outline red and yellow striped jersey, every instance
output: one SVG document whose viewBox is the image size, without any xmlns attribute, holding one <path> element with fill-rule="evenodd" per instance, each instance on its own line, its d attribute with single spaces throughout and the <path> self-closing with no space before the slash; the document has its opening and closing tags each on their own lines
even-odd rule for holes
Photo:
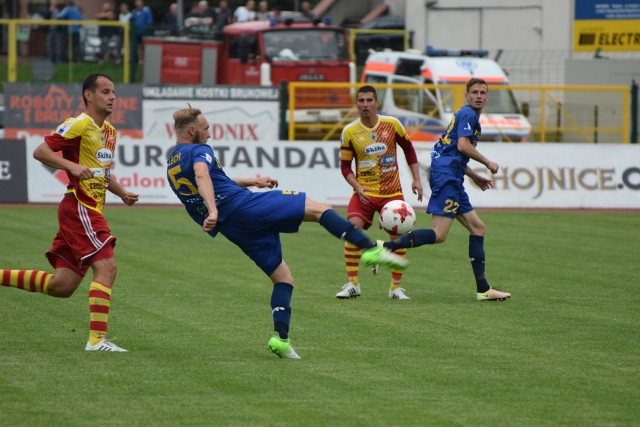
<svg viewBox="0 0 640 427">
<path fill-rule="evenodd" d="M 94 174 L 91 179 L 79 180 L 74 176 L 67 172 L 69 183 L 67 187 L 68 191 L 74 194 L 78 201 L 88 208 L 101 212 L 105 202 L 106 192 L 110 179 L 110 169 L 114 155 L 117 137 L 115 128 L 106 120 L 100 128 L 89 115 L 83 113 L 78 116 L 70 118 L 60 125 L 54 133 L 45 137 L 45 141 L 53 151 L 60 151 L 63 158 L 90 168 Z"/>
<path fill-rule="evenodd" d="M 355 176 L 360 184 L 371 189 L 366 194 L 375 197 L 391 197 L 403 194 L 400 181 L 397 158 L 397 146 L 400 145 L 406 156 L 407 150 L 413 153 L 415 159 L 415 151 L 404 128 L 398 119 L 390 116 L 378 115 L 378 120 L 374 128 L 369 128 L 358 119 L 344 127 L 341 138 L 340 160 L 350 162 L 355 159 Z"/>
</svg>

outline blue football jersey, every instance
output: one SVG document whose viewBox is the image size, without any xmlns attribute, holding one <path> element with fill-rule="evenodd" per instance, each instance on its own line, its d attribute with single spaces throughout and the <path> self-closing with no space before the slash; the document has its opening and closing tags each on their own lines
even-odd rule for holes
<svg viewBox="0 0 640 427">
<path fill-rule="evenodd" d="M 455 113 L 447 129 L 434 146 L 431 152 L 431 167 L 433 171 L 451 174 L 457 176 L 464 176 L 469 160 L 470 159 L 458 151 L 457 145 L 459 137 L 468 137 L 475 147 L 481 134 L 481 127 L 479 122 L 479 118 L 474 109 L 466 104 Z"/>
<path fill-rule="evenodd" d="M 170 154 L 167 169 L 167 176 L 171 189 L 185 206 L 189 214 L 198 224 L 202 225 L 204 220 L 208 215 L 208 211 L 198 190 L 195 175 L 194 167 L 195 163 L 201 162 L 207 165 L 214 189 L 216 206 L 218 210 L 218 223 L 222 222 L 241 204 L 251 195 L 251 191 L 239 185 L 225 174 L 211 147 L 205 144 L 182 144 L 174 146 Z"/>
</svg>

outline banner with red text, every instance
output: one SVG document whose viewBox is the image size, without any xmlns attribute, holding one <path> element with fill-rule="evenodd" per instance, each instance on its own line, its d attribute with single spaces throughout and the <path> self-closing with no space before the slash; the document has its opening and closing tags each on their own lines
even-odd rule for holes
<svg viewBox="0 0 640 427">
<path fill-rule="evenodd" d="M 191 106 L 201 110 L 210 124 L 211 141 L 232 143 L 277 140 L 279 136 L 279 89 L 274 87 L 252 86 L 215 86 L 211 87 L 195 86 L 163 86 L 144 85 L 143 90 L 143 118 L 145 138 L 174 141 L 175 137 L 173 122 L 173 113 L 179 109 Z"/>
<path fill-rule="evenodd" d="M 16 83 L 4 83 L 4 101 L 5 105 L 4 120 L 4 137 L 9 138 L 26 138 L 32 135 L 48 135 L 69 117 L 74 117 L 80 114 L 85 108 L 82 95 L 82 84 Z M 116 99 L 112 114 L 106 119 L 114 125 L 120 134 L 136 138 L 142 138 L 142 92 L 141 85 L 132 84 L 128 85 L 116 85 Z"/>
</svg>

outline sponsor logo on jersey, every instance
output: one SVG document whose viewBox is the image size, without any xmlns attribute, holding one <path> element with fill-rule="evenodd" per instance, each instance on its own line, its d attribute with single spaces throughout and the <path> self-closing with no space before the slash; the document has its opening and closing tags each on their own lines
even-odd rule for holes
<svg viewBox="0 0 640 427">
<path fill-rule="evenodd" d="M 374 167 L 376 166 L 376 162 L 372 160 L 368 160 L 366 161 L 362 161 L 358 162 L 358 168 L 369 168 Z"/>
<path fill-rule="evenodd" d="M 101 164 L 106 166 L 111 164 L 113 159 L 113 155 L 112 151 L 104 147 L 101 147 L 96 153 L 96 158 Z"/>
<path fill-rule="evenodd" d="M 381 171 L 383 173 L 393 172 L 397 170 L 397 167 L 395 166 L 387 168 L 382 168 Z"/>
<path fill-rule="evenodd" d="M 364 152 L 366 155 L 375 156 L 383 154 L 387 150 L 387 146 L 385 144 L 381 143 L 373 143 L 364 148 Z"/>
<path fill-rule="evenodd" d="M 395 156 L 390 155 L 388 156 L 382 156 L 380 159 L 380 164 L 382 165 L 386 165 L 393 164 L 395 161 Z"/>
<path fill-rule="evenodd" d="M 57 133 L 61 135 L 63 135 L 68 129 L 68 127 L 66 123 L 64 123 L 57 129 Z"/>
</svg>

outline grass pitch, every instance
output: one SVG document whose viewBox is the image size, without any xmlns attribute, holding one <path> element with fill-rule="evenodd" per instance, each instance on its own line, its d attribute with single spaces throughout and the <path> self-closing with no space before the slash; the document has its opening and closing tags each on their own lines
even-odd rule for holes
<svg viewBox="0 0 640 427">
<path fill-rule="evenodd" d="M 495 287 L 514 294 L 508 302 L 475 302 L 475 287 L 467 254 L 467 233 L 456 223 L 445 244 L 409 251 L 412 263 L 402 282 L 411 301 L 388 300 L 389 273 L 374 277 L 362 268 L 363 296 L 356 300 L 337 300 L 334 296 L 345 280 L 341 243 L 316 224 L 304 224 L 299 234 L 283 235 L 284 255 L 296 279 L 291 330 L 292 341 L 302 360 L 279 360 L 265 348 L 271 332 L 270 282 L 238 249 L 220 236 L 213 240 L 200 231 L 180 208 L 106 207 L 112 231 L 119 238 L 116 253 L 119 271 L 113 294 L 109 336 L 131 352 L 123 354 L 83 352 L 88 332 L 87 278 L 71 299 L 57 299 L 6 288 L 0 288 L 0 426 L 277 426 L 631 426 L 640 423 L 640 290 L 640 215 L 619 213 L 479 212 L 488 227 L 486 242 L 487 276 Z M 0 206 L 0 268 L 51 269 L 43 256 L 56 230 L 56 208 Z M 419 227 L 430 224 L 426 214 L 419 214 Z M 383 237 L 379 230 L 371 230 L 371 237 Z"/>
</svg>

